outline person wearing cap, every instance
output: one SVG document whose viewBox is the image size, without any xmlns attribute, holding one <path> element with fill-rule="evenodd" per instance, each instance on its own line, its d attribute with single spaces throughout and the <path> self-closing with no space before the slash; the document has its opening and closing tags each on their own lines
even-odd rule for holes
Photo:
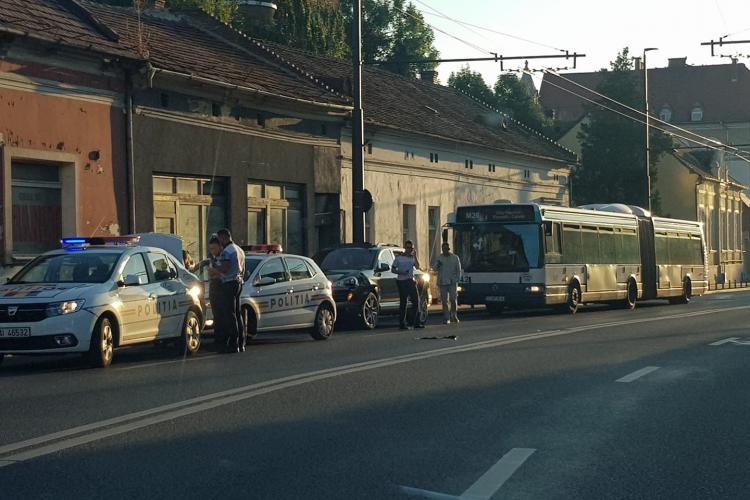
<svg viewBox="0 0 750 500">
<path fill-rule="evenodd" d="M 217 232 L 217 237 L 223 248 L 218 259 L 218 267 L 209 269 L 209 273 L 212 277 L 217 276 L 222 281 L 218 298 L 223 317 L 220 321 L 226 325 L 227 344 L 226 352 L 233 353 L 244 352 L 246 343 L 245 328 L 242 318 L 240 303 L 240 296 L 244 279 L 244 267 L 245 255 L 241 248 L 232 241 L 231 232 L 227 229 L 222 229 Z"/>
</svg>

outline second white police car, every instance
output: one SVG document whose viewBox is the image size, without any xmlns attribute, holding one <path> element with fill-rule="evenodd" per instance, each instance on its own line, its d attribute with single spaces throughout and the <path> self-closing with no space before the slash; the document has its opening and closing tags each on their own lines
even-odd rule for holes
<svg viewBox="0 0 750 500">
<path fill-rule="evenodd" d="M 241 293 L 241 310 L 248 340 L 260 332 L 307 329 L 315 340 L 324 340 L 330 337 L 333 332 L 336 319 L 336 306 L 332 293 L 331 283 L 313 260 L 303 256 L 282 253 L 281 245 L 253 245 L 242 247 L 246 253 L 244 282 Z M 206 299 L 207 307 L 207 327 L 212 327 L 213 323 L 208 292 L 210 288 L 208 273 L 210 261 L 205 260 L 200 263 L 197 273 L 202 280 L 207 291 Z"/>
<path fill-rule="evenodd" d="M 175 252 L 169 235 L 149 234 L 147 239 L 153 244 L 165 242 L 161 247 L 142 245 L 139 236 L 79 238 L 63 239 L 61 249 L 45 253 L 25 266 L 0 289 L 0 361 L 6 355 L 83 353 L 94 367 L 110 366 L 116 347 L 141 343 L 168 340 L 177 344 L 179 353 L 189 355 L 199 350 L 204 319 L 202 286 L 197 277 L 185 269 Z"/>
</svg>

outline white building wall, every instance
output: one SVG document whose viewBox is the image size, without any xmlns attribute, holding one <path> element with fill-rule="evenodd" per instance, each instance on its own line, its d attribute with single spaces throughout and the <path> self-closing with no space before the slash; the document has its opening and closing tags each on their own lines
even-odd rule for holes
<svg viewBox="0 0 750 500">
<path fill-rule="evenodd" d="M 565 206 L 569 205 L 568 188 L 569 167 L 561 163 L 499 153 L 474 147 L 413 137 L 403 137 L 391 132 L 379 132 L 370 137 L 371 146 L 365 147 L 365 188 L 371 192 L 374 200 L 373 211 L 370 217 L 374 242 L 403 244 L 402 219 L 404 204 L 416 205 L 416 245 L 420 261 L 425 265 L 433 242 L 429 241 L 428 207 L 440 207 L 440 226 L 447 222 L 448 216 L 459 205 L 496 202 L 503 199 L 514 202 L 555 201 Z M 343 136 L 343 145 L 341 207 L 345 212 L 345 240 L 351 242 L 351 137 Z M 471 161 L 473 168 L 466 168 L 466 160 Z M 490 171 L 489 164 L 495 165 L 494 171 Z"/>
</svg>

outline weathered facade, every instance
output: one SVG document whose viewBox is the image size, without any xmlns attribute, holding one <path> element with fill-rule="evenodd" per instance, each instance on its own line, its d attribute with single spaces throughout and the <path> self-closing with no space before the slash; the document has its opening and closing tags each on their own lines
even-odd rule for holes
<svg viewBox="0 0 750 500">
<path fill-rule="evenodd" d="M 126 122 L 123 103 L 124 91 L 122 76 L 114 68 L 108 68 L 101 55 L 87 54 L 42 41 L 31 43 L 24 38 L 11 36 L 0 38 L 0 165 L 2 169 L 2 216 L 0 235 L 0 253 L 3 267 L 9 271 L 42 252 L 58 246 L 61 237 L 79 234 L 92 235 L 117 235 L 127 224 Z"/>
<path fill-rule="evenodd" d="M 53 45 L 65 92 L 80 85 L 91 101 L 76 107 L 57 94 L 49 105 L 47 91 L 33 84 L 28 90 L 35 104 L 26 106 L 20 115 L 0 115 L 0 125 L 14 124 L 6 133 L 4 157 L 15 158 L 23 140 L 74 158 L 42 156 L 40 161 L 65 163 L 60 180 L 66 194 L 59 203 L 63 229 L 46 239 L 51 243 L 63 235 L 159 231 L 179 234 L 192 255 L 204 256 L 207 237 L 222 226 L 231 227 L 238 243 L 281 243 L 290 252 L 312 254 L 321 248 L 351 240 L 350 64 L 251 39 L 197 10 L 177 14 L 161 9 L 139 12 L 77 0 L 9 0 L 8 8 L 0 17 L 0 30 L 41 52 Z M 367 127 L 366 184 L 376 202 L 367 217 L 369 240 L 400 243 L 407 238 L 415 240 L 425 261 L 434 255 L 438 232 L 457 205 L 505 200 L 568 204 L 567 177 L 575 156 L 551 141 L 452 89 L 368 68 L 365 81 Z M 44 121 L 39 114 L 52 111 L 57 119 Z M 21 59 L 23 68 L 34 67 L 29 56 Z M 3 58 L 4 69 L 14 60 Z"/>
</svg>

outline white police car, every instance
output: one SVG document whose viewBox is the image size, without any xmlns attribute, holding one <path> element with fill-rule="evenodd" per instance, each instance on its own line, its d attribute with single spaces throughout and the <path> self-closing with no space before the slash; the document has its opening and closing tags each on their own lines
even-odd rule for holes
<svg viewBox="0 0 750 500">
<path fill-rule="evenodd" d="M 244 282 L 241 294 L 241 306 L 247 337 L 252 339 L 259 332 L 308 329 L 312 337 L 317 340 L 325 340 L 333 333 L 336 316 L 336 305 L 332 295 L 331 283 L 313 260 L 303 256 L 282 253 L 281 245 L 252 245 L 242 247 L 246 253 Z M 205 283 L 207 291 L 209 287 L 208 268 L 210 262 L 206 260 L 200 263 L 197 273 Z M 213 319 L 209 305 L 207 309 L 207 327 L 213 327 Z M 211 304 L 206 294 L 207 303 Z"/>
<path fill-rule="evenodd" d="M 202 302 L 203 290 L 199 279 L 186 270 L 180 261 L 168 250 L 139 244 L 139 236 L 93 238 L 71 238 L 63 240 L 61 249 L 48 252 L 34 259 L 5 284 L 0 287 L 0 362 L 4 355 L 84 353 L 92 365 L 102 367 L 110 366 L 115 348 L 139 343 L 167 340 L 176 341 L 181 354 L 191 354 L 199 350 L 204 317 Z M 165 241 L 172 235 L 161 235 Z"/>
</svg>

